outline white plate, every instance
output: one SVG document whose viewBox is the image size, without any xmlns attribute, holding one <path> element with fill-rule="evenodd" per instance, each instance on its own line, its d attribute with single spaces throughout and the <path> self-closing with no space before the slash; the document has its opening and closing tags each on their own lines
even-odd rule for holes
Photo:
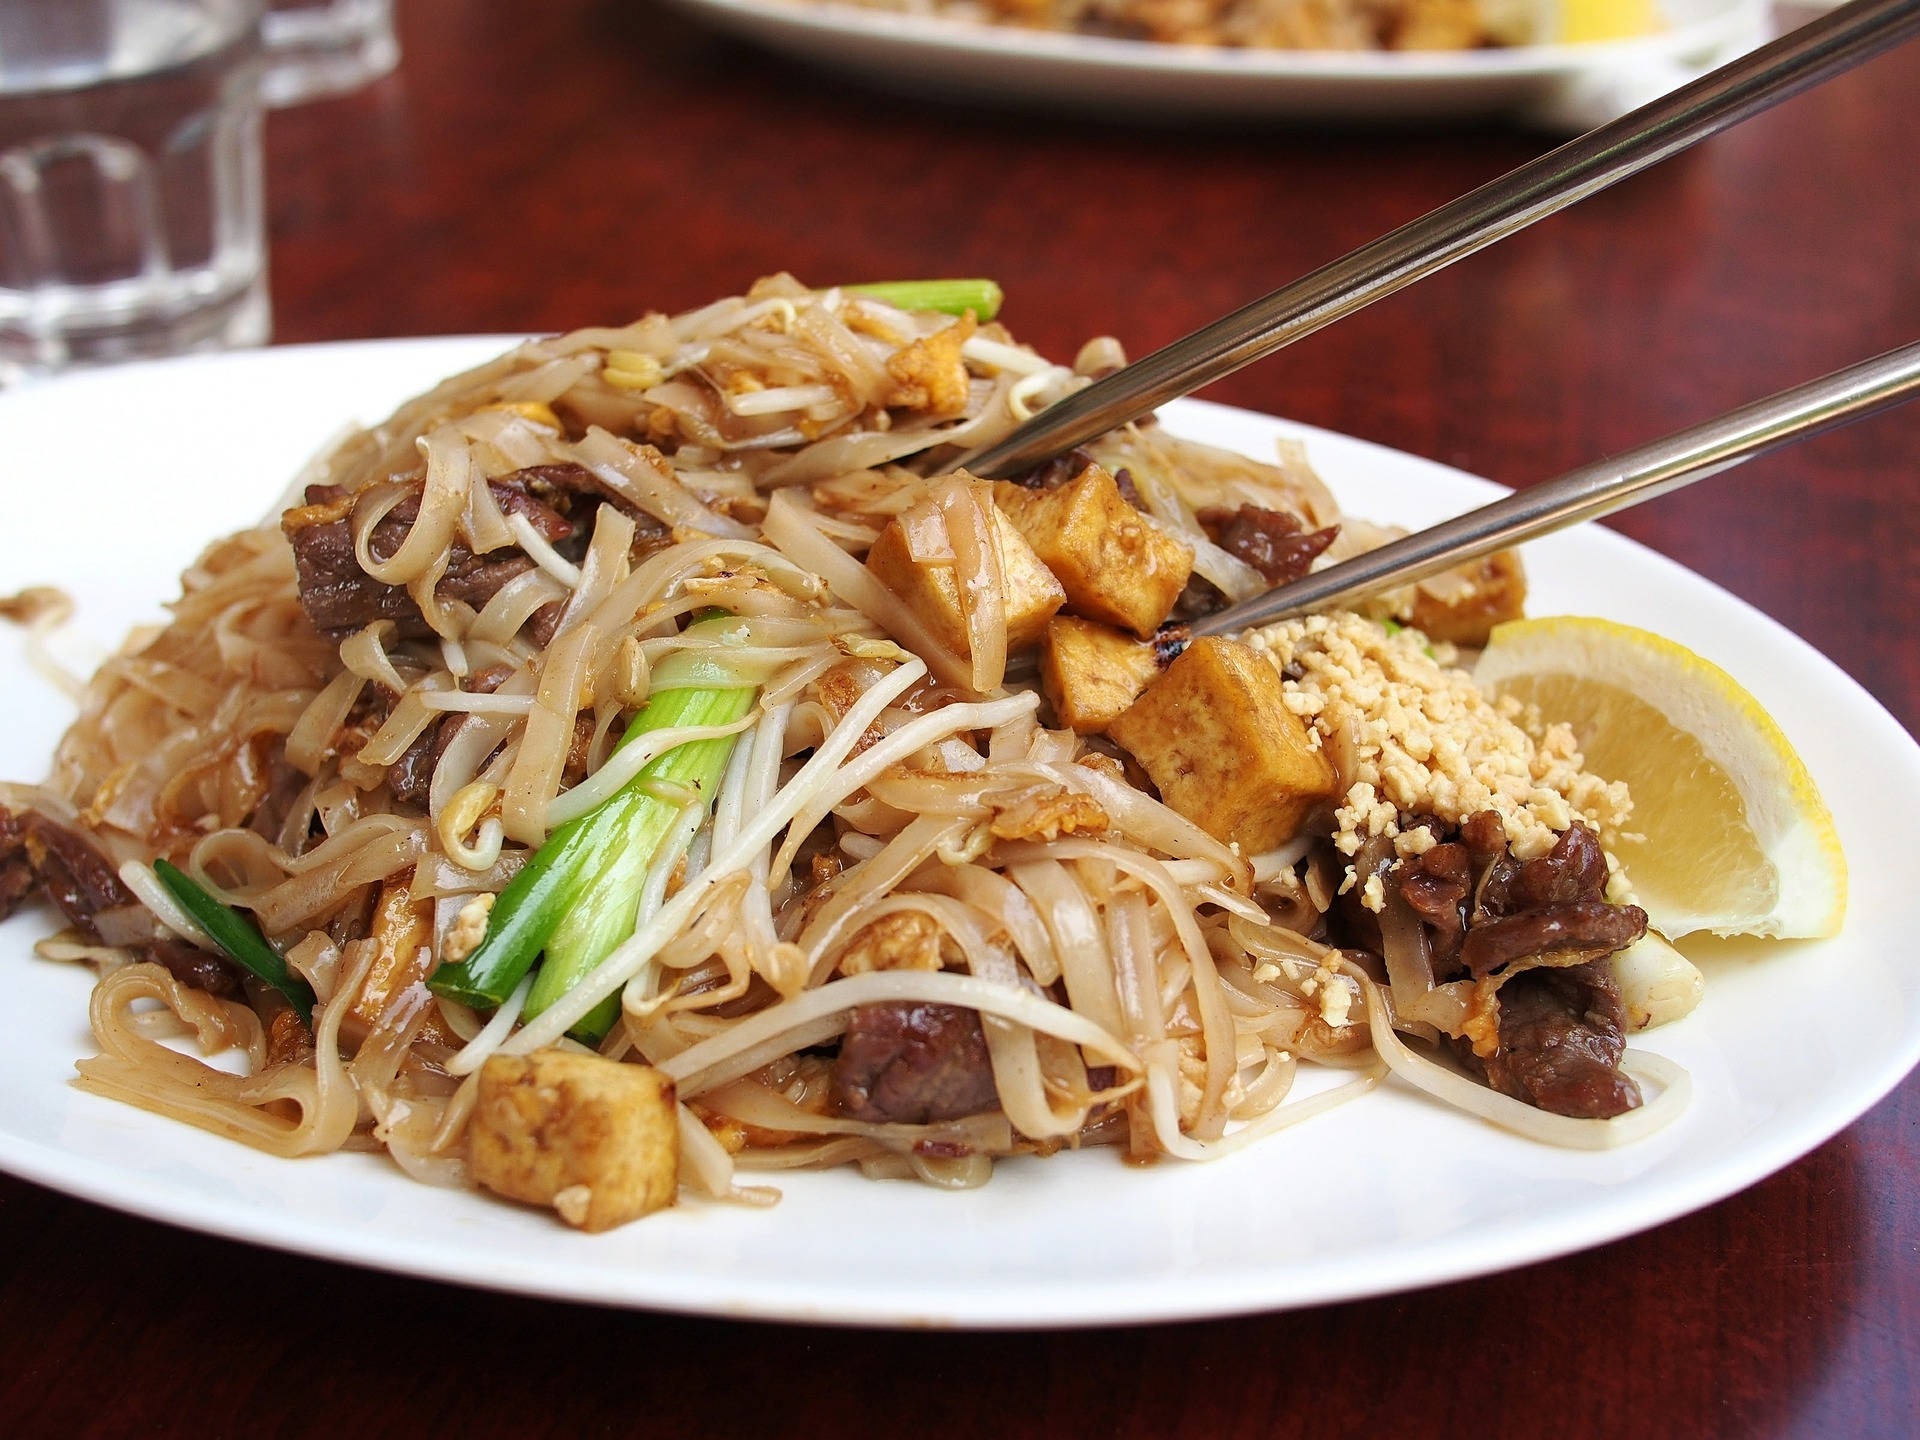
<svg viewBox="0 0 1920 1440">
<path fill-rule="evenodd" d="M 417 1185 L 377 1155 L 283 1161 L 79 1092 L 66 1083 L 88 1045 L 85 974 L 29 955 L 46 913 L 21 914 L 0 929 L 9 1040 L 0 1050 L 0 1167 L 78 1196 L 216 1234 L 455 1282 L 614 1304 L 767 1318 L 902 1325 L 1045 1326 L 1221 1315 L 1369 1295 L 1520 1265 L 1637 1231 L 1732 1193 L 1801 1155 L 1861 1114 L 1920 1058 L 1920 897 L 1900 864 L 1920 802 L 1920 749 L 1863 691 L 1802 642 L 1726 593 L 1612 532 L 1588 527 L 1531 548 L 1537 613 L 1590 612 L 1658 628 L 1726 666 L 1770 707 L 1802 751 L 1831 803 L 1856 872 L 1844 935 L 1821 944 L 1720 944 L 1705 956 L 1710 991 L 1696 1015 L 1639 1042 L 1687 1066 L 1697 1087 L 1693 1107 L 1668 1131 L 1615 1154 L 1568 1153 L 1518 1139 L 1392 1086 L 1224 1161 L 1131 1170 L 1106 1150 L 1002 1164 L 988 1187 L 958 1194 L 838 1172 L 785 1178 L 783 1204 L 761 1212 L 692 1201 L 604 1237 L 583 1237 L 536 1211 Z M 498 341 L 465 339 L 286 349 L 107 371 L 0 396 L 0 472 L 9 477 L 9 525 L 0 548 L 0 594 L 33 582 L 60 582 L 81 600 L 80 632 L 102 648 L 174 590 L 176 573 L 207 538 L 259 516 L 302 460 L 348 415 L 373 420 L 408 393 L 496 351 Z M 1221 407 L 1187 402 L 1166 412 L 1176 429 L 1264 456 L 1280 435 L 1300 436 L 1346 505 L 1359 514 L 1423 524 L 1495 495 L 1489 483 L 1379 447 Z M 8 696 L 0 776 L 39 777 L 68 709 L 20 660 L 17 638 L 0 632 L 0 692 Z"/>
<path fill-rule="evenodd" d="M 1768 0 L 1659 0 L 1666 27 L 1660 34 L 1628 41 L 1451 52 L 1320 52 L 1232 49 L 1083 36 L 876 10 L 830 0 L 671 0 L 705 22 L 763 46 L 911 94 L 937 93 L 989 102 L 1012 100 L 1118 116 L 1165 115 L 1400 121 L 1507 114 L 1556 130 L 1578 131 L 1625 112 L 1762 41 L 1771 32 Z"/>
</svg>

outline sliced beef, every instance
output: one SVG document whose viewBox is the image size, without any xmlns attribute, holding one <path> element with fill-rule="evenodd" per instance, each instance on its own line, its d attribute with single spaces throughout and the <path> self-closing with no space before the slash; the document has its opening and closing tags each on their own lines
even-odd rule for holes
<svg viewBox="0 0 1920 1440">
<path fill-rule="evenodd" d="M 382 584 L 360 569 L 354 552 L 351 523 L 354 498 L 335 486 L 309 485 L 305 505 L 285 512 L 281 525 L 295 551 L 300 602 L 317 630 L 339 638 L 380 619 L 392 620 L 403 638 L 424 638 L 432 632 L 406 588 Z M 572 463 L 528 467 L 486 483 L 503 514 L 525 516 L 536 531 L 572 560 L 582 554 L 591 515 L 601 502 L 611 503 L 635 522 L 633 553 L 636 561 L 671 542 L 670 529 L 605 486 L 590 470 Z M 437 585 L 437 593 L 479 609 L 512 580 L 535 563 L 517 546 L 477 555 L 457 542 L 450 548 L 448 568 Z M 398 550 L 418 515 L 418 494 L 404 499 L 375 526 L 368 544 L 372 554 L 383 561 Z M 542 608 L 531 621 L 537 643 L 545 644 L 561 614 L 557 604 Z"/>
<path fill-rule="evenodd" d="M 37 884 L 73 926 L 95 941 L 101 937 L 94 918 L 102 912 L 137 905 L 137 899 L 121 880 L 111 863 L 86 837 L 31 810 L 18 816 L 0 805 L 0 918 L 4 918 Z M 182 983 L 223 998 L 241 998 L 240 970 L 224 957 L 209 954 L 177 940 L 163 938 L 141 945 L 138 959 L 159 964 Z"/>
<path fill-rule="evenodd" d="M 467 716 L 451 712 L 422 731 L 387 772 L 387 786 L 401 803 L 424 810 L 428 807 L 433 772 Z M 578 713 L 561 777 L 563 789 L 584 780 L 595 727 L 595 715 L 589 710 Z M 497 665 L 484 668 L 469 677 L 462 688 L 469 693 L 491 693 L 513 673 L 512 667 Z M 610 737 L 617 742 L 619 735 L 617 728 Z"/>
<path fill-rule="evenodd" d="M 1187 626 L 1223 608 L 1228 602 L 1222 591 L 1197 573 L 1193 573 L 1171 608 L 1166 626 L 1161 627 L 1164 634 L 1168 626 Z"/>
<path fill-rule="evenodd" d="M 1638 1107 L 1643 1099 L 1636 1083 L 1618 1070 L 1625 1046 L 1626 1011 L 1610 967 L 1598 960 L 1570 967 L 1532 969 L 1505 981 L 1499 992 L 1499 1048 L 1491 1058 L 1478 1062 L 1493 1088 L 1548 1112 L 1580 1118 L 1608 1118 Z"/>
<path fill-rule="evenodd" d="M 450 715 L 425 728 L 387 772 L 386 782 L 394 797 L 403 804 L 424 810 L 428 807 L 433 770 L 451 737 L 453 729 L 461 717 Z"/>
<path fill-rule="evenodd" d="M 394 621 L 403 635 L 416 639 L 429 631 L 416 604 L 403 588 L 378 583 L 360 569 L 355 555 L 349 519 L 350 508 L 338 500 L 334 487 L 308 486 L 307 505 L 287 511 L 282 517 L 282 528 L 295 554 L 297 593 L 310 622 L 325 635 L 343 636 L 381 619 Z"/>
<path fill-rule="evenodd" d="M 1013 483 L 1029 489 L 1048 491 L 1060 488 L 1075 478 L 1090 465 L 1098 463 L 1090 452 L 1080 446 L 1056 456 L 1027 471 L 1006 478 Z"/>
<path fill-rule="evenodd" d="M 398 800 L 424 810 L 428 805 L 432 775 L 441 757 L 465 717 L 459 714 L 449 714 L 422 732 L 387 772 L 387 784 Z M 478 670 L 468 677 L 462 688 L 471 693 L 492 693 L 513 674 L 512 668 L 505 665 L 491 665 Z"/>
<path fill-rule="evenodd" d="M 241 999 L 244 993 L 238 967 L 228 960 L 173 939 L 162 939 L 148 944 L 141 950 L 140 959 L 145 962 L 159 964 L 176 980 L 183 984 L 223 999 Z"/>
<path fill-rule="evenodd" d="M 351 519 L 353 499 L 335 486 L 308 486 L 307 505 L 290 510 L 282 517 L 282 528 L 294 550 L 300 603 L 317 630 L 339 638 L 381 619 L 393 621 L 404 638 L 424 638 L 432 632 L 407 589 L 379 582 L 360 569 L 354 549 Z M 457 542 L 451 549 L 448 567 L 437 591 L 480 609 L 504 585 L 534 565 L 520 549 L 508 548 L 478 556 Z M 524 515 L 543 537 L 553 542 L 571 537 L 575 528 L 562 514 L 536 497 L 517 475 L 487 483 L 503 513 Z M 419 499 L 417 494 L 404 499 L 374 527 L 368 543 L 375 559 L 386 560 L 399 550 L 419 513 Z"/>
<path fill-rule="evenodd" d="M 1604 853 L 1593 830 L 1576 823 L 1561 833 L 1549 855 L 1520 864 L 1507 887 L 1507 901 L 1516 911 L 1577 902 L 1599 902 L 1604 896 L 1608 875 Z"/>
<path fill-rule="evenodd" d="M 98 935 L 92 919 L 100 912 L 136 904 L 136 896 L 121 882 L 113 864 L 85 837 L 31 810 L 21 820 L 25 852 L 44 891 L 72 924 L 90 935 Z"/>
<path fill-rule="evenodd" d="M 1468 930 L 1458 956 L 1476 980 L 1497 970 L 1540 955 L 1578 953 L 1592 959 L 1611 954 L 1637 941 L 1647 930 L 1647 914 L 1637 906 L 1617 906 L 1604 901 L 1581 901 L 1538 908 L 1479 922 Z"/>
<path fill-rule="evenodd" d="M 1235 509 L 1215 507 L 1201 510 L 1196 517 L 1213 542 L 1253 567 L 1273 587 L 1307 575 L 1315 559 L 1332 544 L 1338 533 L 1338 526 L 1306 533 L 1298 516 L 1244 503 Z"/>
<path fill-rule="evenodd" d="M 577 464 L 565 463 L 525 468 L 505 478 L 523 484 L 530 495 L 570 518 L 583 539 L 593 512 L 602 503 L 610 503 L 635 525 L 629 556 L 634 564 L 673 543 L 671 527 L 636 507 L 623 496 L 606 485 L 593 472 Z"/>
<path fill-rule="evenodd" d="M 1401 894 L 1427 927 L 1436 974 L 1444 977 L 1452 967 L 1464 938 L 1473 871 L 1470 853 L 1462 843 L 1440 843 L 1420 855 L 1404 861 L 1399 881 Z"/>
<path fill-rule="evenodd" d="M 270 755 L 265 793 L 248 820 L 248 826 L 253 832 L 271 840 L 277 837 L 287 822 L 297 801 L 306 788 L 308 777 L 287 761 L 282 750 L 276 748 Z"/>
<path fill-rule="evenodd" d="M 892 1002 L 854 1008 L 835 1066 L 835 1087 L 844 1110 L 854 1117 L 871 1122 L 928 1123 L 992 1110 L 998 1103 L 983 1030 L 976 1010 L 934 1003 Z"/>
<path fill-rule="evenodd" d="M 1512 858 L 1498 813 L 1485 810 L 1467 818 L 1454 837 L 1400 862 L 1391 874 L 1402 895 L 1426 924 L 1442 980 L 1467 971 L 1476 978 L 1543 953 L 1573 951 L 1596 957 L 1624 947 L 1643 935 L 1647 918 L 1637 907 L 1611 905 L 1604 898 L 1608 877 L 1605 855 L 1594 832 L 1576 823 L 1561 834 L 1548 855 L 1523 863 Z"/>
<path fill-rule="evenodd" d="M 1512 860 L 1492 811 L 1471 817 L 1462 834 L 1462 847 L 1470 861 L 1478 860 L 1484 869 L 1466 934 L 1458 949 L 1459 960 L 1476 979 L 1538 955 L 1576 953 L 1595 959 L 1635 943 L 1645 932 L 1648 918 L 1639 907 L 1614 905 L 1604 899 L 1608 875 L 1604 853 L 1593 830 L 1576 823 L 1560 834 L 1548 855 L 1522 863 Z M 1494 848 L 1494 833 L 1501 835 L 1497 852 Z"/>
<path fill-rule="evenodd" d="M 1592 829 L 1576 824 L 1561 834 L 1549 854 L 1523 863 L 1512 857 L 1499 814 L 1485 810 L 1468 818 L 1451 837 L 1395 864 L 1388 879 L 1426 926 L 1437 980 L 1498 978 L 1495 1054 L 1477 1058 L 1465 1043 L 1459 1047 L 1465 1062 L 1483 1071 L 1494 1088 L 1547 1111 L 1579 1117 L 1610 1116 L 1641 1104 L 1638 1088 L 1617 1069 L 1624 1046 L 1625 1013 L 1607 956 L 1641 938 L 1648 918 L 1638 907 L 1609 904 L 1604 898 L 1608 876 L 1605 855 Z"/>
<path fill-rule="evenodd" d="M 6 918 L 35 885 L 36 879 L 32 864 L 26 853 L 23 822 L 4 806 L 0 806 L 0 919 Z"/>
</svg>

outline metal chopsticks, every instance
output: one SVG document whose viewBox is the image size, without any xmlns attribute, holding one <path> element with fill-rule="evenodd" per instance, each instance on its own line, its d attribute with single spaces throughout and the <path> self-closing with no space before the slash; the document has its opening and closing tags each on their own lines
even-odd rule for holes
<svg viewBox="0 0 1920 1440">
<path fill-rule="evenodd" d="M 1187 627 L 1186 635 L 1224 634 L 1295 615 L 1348 605 L 1362 596 L 1413 581 L 1498 549 L 1661 496 L 1773 449 L 1899 403 L 1920 392 L 1920 342 L 1915 342 L 1559 477 L 1220 610 Z"/>
<path fill-rule="evenodd" d="M 1425 215 L 1048 407 L 1002 439 L 963 455 L 954 465 L 987 477 L 1017 474 L 1243 367 L 1413 282 L 1920 33 L 1920 0 L 1856 0 Z"/>
</svg>

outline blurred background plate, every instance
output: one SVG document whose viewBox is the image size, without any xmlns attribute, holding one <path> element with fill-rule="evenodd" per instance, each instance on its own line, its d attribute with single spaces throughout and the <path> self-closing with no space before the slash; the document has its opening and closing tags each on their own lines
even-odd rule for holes
<svg viewBox="0 0 1920 1440">
<path fill-rule="evenodd" d="M 1016 101 L 1129 117 L 1230 117 L 1390 122 L 1508 115 L 1530 124 L 1574 133 L 1624 112 L 1770 37 L 1773 7 L 1764 0 L 1657 0 L 1666 27 L 1657 34 L 1631 40 L 1457 51 L 1400 52 L 1251 50 L 1168 44 L 1014 28 L 816 0 L 670 0 L 692 16 L 765 47 L 903 92 L 994 102 Z"/>
</svg>

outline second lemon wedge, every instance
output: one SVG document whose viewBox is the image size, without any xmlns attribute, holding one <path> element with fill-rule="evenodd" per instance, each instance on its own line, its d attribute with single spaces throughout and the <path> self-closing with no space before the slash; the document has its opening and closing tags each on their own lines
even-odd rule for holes
<svg viewBox="0 0 1920 1440">
<path fill-rule="evenodd" d="M 1537 706 L 1544 720 L 1571 724 L 1591 773 L 1628 783 L 1634 803 L 1627 834 L 1607 837 L 1654 929 L 1672 939 L 1694 931 L 1816 938 L 1838 933 L 1845 911 L 1848 872 L 1833 819 L 1806 767 L 1770 715 L 1726 672 L 1675 642 L 1630 626 L 1593 618 L 1554 617 L 1514 622 L 1496 627 L 1474 673 L 1482 688 Z"/>
<path fill-rule="evenodd" d="M 1660 20 L 1650 0 L 1561 0 L 1558 9 L 1558 39 L 1563 43 L 1585 43 L 1624 39 L 1652 33 L 1660 28 Z"/>
</svg>

